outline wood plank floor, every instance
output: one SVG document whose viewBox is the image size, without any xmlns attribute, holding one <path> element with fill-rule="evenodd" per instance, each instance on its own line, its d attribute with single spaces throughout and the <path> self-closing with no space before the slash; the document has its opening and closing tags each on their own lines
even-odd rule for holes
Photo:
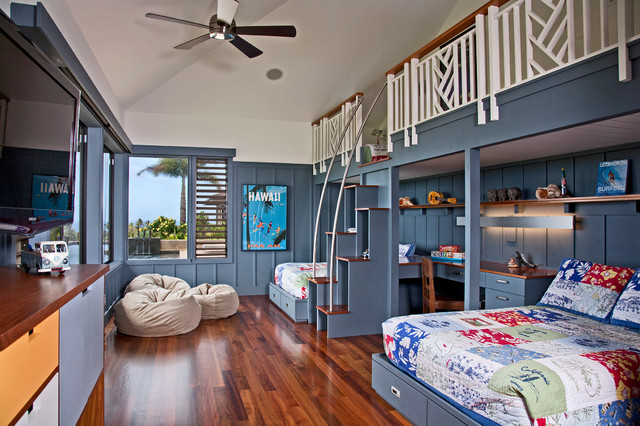
<svg viewBox="0 0 640 426">
<path fill-rule="evenodd" d="M 371 354 L 383 351 L 381 334 L 326 340 L 326 333 L 306 323 L 294 324 L 264 296 L 242 296 L 238 313 L 227 319 L 202 321 L 196 330 L 181 336 L 158 338 L 134 338 L 117 333 L 111 320 L 107 328 L 107 343 L 105 361 L 105 424 L 112 425 L 310 424 L 317 425 L 362 424 L 410 424 L 374 392 L 371 386 Z"/>
</svg>

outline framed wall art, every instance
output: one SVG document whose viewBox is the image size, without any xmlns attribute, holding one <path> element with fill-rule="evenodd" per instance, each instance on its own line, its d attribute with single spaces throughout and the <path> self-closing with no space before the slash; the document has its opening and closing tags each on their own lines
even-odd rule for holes
<svg viewBox="0 0 640 426">
<path fill-rule="evenodd" d="M 270 185 L 244 184 L 243 188 L 242 207 L 242 250 L 248 251 L 287 250 L 287 185 Z"/>
</svg>

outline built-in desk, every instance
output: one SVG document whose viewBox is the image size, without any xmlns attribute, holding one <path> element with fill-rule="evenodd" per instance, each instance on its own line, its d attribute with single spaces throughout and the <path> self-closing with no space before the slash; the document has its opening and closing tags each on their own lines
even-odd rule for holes
<svg viewBox="0 0 640 426">
<path fill-rule="evenodd" d="M 538 302 L 557 273 L 557 271 L 549 269 L 524 267 L 508 268 L 506 264 L 496 262 L 480 261 L 480 286 L 485 289 L 485 308 L 489 309 L 505 307 L 520 306 L 534 304 Z M 436 277 L 464 283 L 464 262 L 449 262 L 438 260 L 434 262 L 434 273 Z M 399 278 L 421 278 L 421 268 L 422 256 L 417 255 L 401 258 L 399 272 Z"/>
</svg>

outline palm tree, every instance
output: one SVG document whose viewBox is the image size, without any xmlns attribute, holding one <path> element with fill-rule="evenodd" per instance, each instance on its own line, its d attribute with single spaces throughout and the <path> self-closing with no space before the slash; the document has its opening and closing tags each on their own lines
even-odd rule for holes
<svg viewBox="0 0 640 426">
<path fill-rule="evenodd" d="M 171 177 L 180 177 L 181 179 L 180 219 L 180 225 L 186 223 L 186 178 L 189 172 L 188 161 L 186 158 L 160 158 L 157 163 L 142 170 L 137 174 L 139 175 L 145 172 L 148 172 L 155 176 L 163 175 Z"/>
</svg>

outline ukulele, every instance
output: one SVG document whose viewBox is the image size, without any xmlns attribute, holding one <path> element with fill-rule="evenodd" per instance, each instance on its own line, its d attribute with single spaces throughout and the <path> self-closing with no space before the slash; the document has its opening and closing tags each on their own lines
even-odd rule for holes
<svg viewBox="0 0 640 426">
<path fill-rule="evenodd" d="M 428 195 L 428 203 L 433 205 L 436 204 L 440 204 L 444 202 L 455 204 L 457 203 L 457 198 L 445 198 L 442 193 L 435 191 L 430 191 Z"/>
</svg>

